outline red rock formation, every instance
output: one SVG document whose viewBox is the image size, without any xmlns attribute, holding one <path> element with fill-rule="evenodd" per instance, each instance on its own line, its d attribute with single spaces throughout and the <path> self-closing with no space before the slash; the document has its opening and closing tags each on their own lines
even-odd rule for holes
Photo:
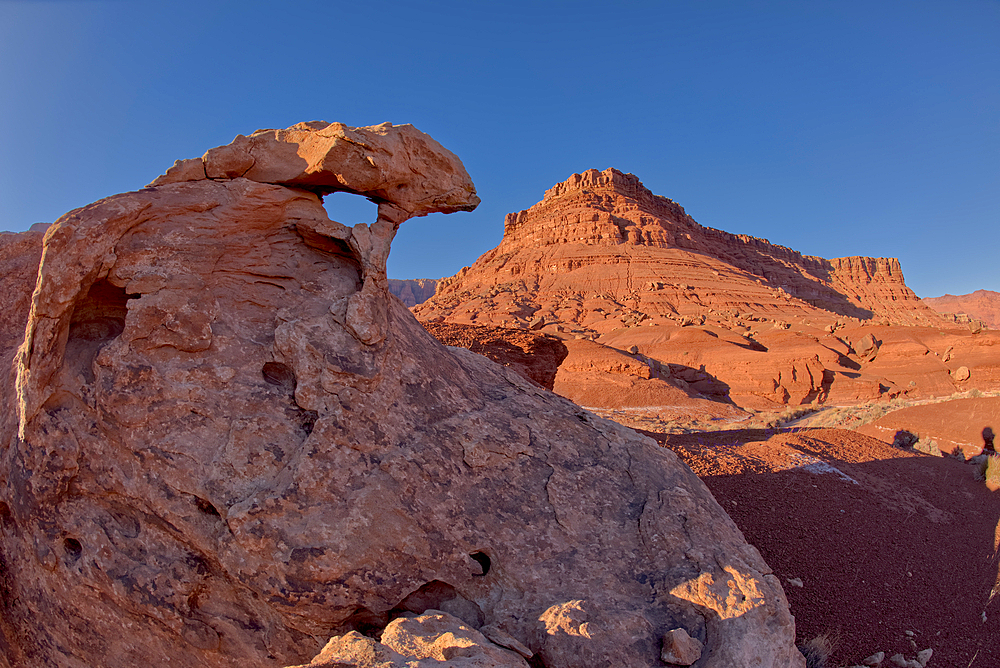
<svg viewBox="0 0 1000 668">
<path fill-rule="evenodd" d="M 500 365 L 509 367 L 524 378 L 552 391 L 557 372 L 568 353 L 566 345 L 559 339 L 550 335 L 536 334 L 530 331 L 444 323 L 424 323 L 425 329 L 444 345 L 462 347 L 484 356 Z"/>
<path fill-rule="evenodd" d="M 0 325 L 12 373 L 1 376 L 5 409 L 0 415 L 0 665 L 206 668 L 275 667 L 308 662 L 333 635 L 333 663 L 349 655 L 389 652 L 436 659 L 459 643 L 469 662 L 496 657 L 553 668 L 614 665 L 659 666 L 663 636 L 680 627 L 703 645 L 700 667 L 801 668 L 805 663 L 794 647 L 794 625 L 780 584 L 693 473 L 653 441 L 587 412 L 481 356 L 439 345 L 389 292 L 384 265 L 396 226 L 411 216 L 473 208 L 479 200 L 458 157 L 410 126 L 351 127 L 311 122 L 285 130 L 261 131 L 177 165 L 149 188 L 104 199 L 62 216 L 45 234 L 39 264 L 37 232 L 0 240 L 25 253 L 12 277 L 37 273 L 37 280 L 11 280 Z M 377 222 L 346 227 L 328 218 L 320 196 L 335 189 L 363 194 L 380 202 Z M 355 634 L 384 632 L 380 644 Z"/>
<path fill-rule="evenodd" d="M 531 208 L 507 215 L 502 243 L 456 275 L 440 280 L 434 297 L 413 309 L 420 320 L 536 329 L 569 339 L 587 338 L 622 352 L 636 347 L 638 352 L 671 371 L 674 386 L 697 376 L 695 390 L 705 396 L 728 397 L 742 407 L 755 408 L 814 402 L 857 402 L 908 391 L 914 394 L 945 391 L 940 381 L 909 385 L 915 377 L 904 368 L 875 364 L 870 356 L 859 357 L 841 334 L 866 327 L 945 326 L 946 321 L 923 304 L 906 285 L 897 259 L 849 257 L 830 260 L 809 256 L 747 235 L 735 235 L 696 224 L 676 202 L 651 194 L 635 176 L 611 169 L 580 173 L 548 190 L 543 200 Z M 907 345 L 896 346 L 892 335 L 881 360 L 902 354 Z M 935 378 L 949 370 L 939 359 L 934 367 L 915 362 Z M 604 407 L 613 408 L 623 395 L 608 391 Z M 623 380 L 623 375 L 608 367 L 609 379 Z M 614 355 L 594 352 L 595 359 L 609 360 Z M 948 380 L 952 392 L 961 388 Z"/>
<path fill-rule="evenodd" d="M 412 307 L 425 301 L 434 295 L 438 281 L 435 279 L 388 279 L 390 292 L 400 298 L 403 303 L 408 307 Z"/>
<path fill-rule="evenodd" d="M 537 312 L 558 307 L 558 297 L 573 292 L 602 293 L 619 301 L 634 302 L 645 315 L 704 314 L 710 309 L 726 309 L 766 314 L 888 318 L 892 323 L 914 323 L 934 316 L 905 285 L 897 259 L 851 257 L 825 261 L 754 237 L 735 235 L 699 225 L 674 201 L 651 194 L 635 176 L 611 169 L 601 172 L 591 169 L 549 189 L 539 204 L 506 217 L 504 236 L 499 246 L 481 257 L 472 267 L 440 282 L 433 303 L 416 311 L 424 317 L 440 311 L 459 321 L 455 311 L 471 299 L 495 289 L 520 294 L 531 291 Z M 475 307 L 478 318 L 503 319 L 503 314 Z M 527 316 L 509 309 L 508 321 Z"/>
<path fill-rule="evenodd" d="M 1000 329 L 1000 293 L 987 290 L 978 290 L 972 293 L 958 296 L 947 294 L 941 297 L 922 299 L 923 303 L 939 313 L 956 315 L 955 321 L 961 323 L 970 323 L 973 319 L 981 321 L 991 329 Z M 962 315 L 968 316 L 963 320 Z"/>
</svg>

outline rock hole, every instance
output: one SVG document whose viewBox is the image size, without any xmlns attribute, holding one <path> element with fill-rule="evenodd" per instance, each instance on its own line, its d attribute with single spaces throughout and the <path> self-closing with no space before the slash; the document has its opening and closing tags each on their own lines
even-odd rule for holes
<svg viewBox="0 0 1000 668">
<path fill-rule="evenodd" d="M 0 501 L 0 524 L 7 525 L 16 524 L 11 510 L 7 503 Z"/>
<path fill-rule="evenodd" d="M 408 612 L 418 614 L 422 614 L 429 609 L 441 610 L 457 617 L 467 624 L 477 629 L 482 627 L 485 617 L 480 607 L 474 602 L 463 597 L 454 586 L 439 580 L 432 580 L 407 596 L 388 613 L 390 620 L 401 616 Z"/>
<path fill-rule="evenodd" d="M 330 219 L 350 227 L 358 223 L 366 223 L 370 224 L 376 221 L 378 216 L 378 206 L 363 196 L 345 192 L 335 192 L 324 196 L 323 205 Z"/>
<path fill-rule="evenodd" d="M 196 505 L 199 511 L 210 516 L 221 517 L 221 515 L 216 507 L 208 501 L 199 497 L 196 497 Z"/>
<path fill-rule="evenodd" d="M 300 408 L 298 419 L 300 427 L 307 436 L 311 434 L 318 419 L 318 412 L 311 410 L 301 410 Z"/>
<path fill-rule="evenodd" d="M 66 557 L 68 563 L 75 563 L 80 557 L 82 553 L 82 545 L 79 540 L 69 537 L 64 540 L 64 546 Z"/>
<path fill-rule="evenodd" d="M 124 329 L 128 300 L 137 298 L 141 295 L 126 293 L 124 289 L 113 285 L 105 279 L 93 284 L 88 291 L 87 296 L 76 304 L 71 319 L 69 337 L 90 341 L 107 341 L 120 335 Z"/>
<path fill-rule="evenodd" d="M 138 298 L 142 295 L 128 293 L 104 279 L 93 284 L 84 298 L 77 302 L 72 313 L 64 358 L 72 366 L 90 383 L 94 380 L 92 364 L 97 354 L 103 346 L 120 335 L 124 331 L 127 312 L 127 301 Z"/>
<path fill-rule="evenodd" d="M 489 573 L 491 566 L 491 560 L 489 556 L 483 552 L 479 551 L 470 554 L 470 557 L 478 563 L 479 563 L 482 568 L 482 573 L 477 575 L 484 576 Z"/>
<path fill-rule="evenodd" d="M 290 393 L 294 393 L 297 384 L 294 372 L 290 367 L 282 363 L 274 362 L 268 362 L 263 365 L 262 370 L 262 375 L 265 381 L 270 384 L 284 389 Z"/>
<path fill-rule="evenodd" d="M 376 613 L 364 607 L 358 607 L 350 617 L 345 621 L 341 627 L 344 633 L 354 630 L 366 636 L 376 639 L 380 639 L 382 633 L 389 621 L 387 613 Z"/>
</svg>

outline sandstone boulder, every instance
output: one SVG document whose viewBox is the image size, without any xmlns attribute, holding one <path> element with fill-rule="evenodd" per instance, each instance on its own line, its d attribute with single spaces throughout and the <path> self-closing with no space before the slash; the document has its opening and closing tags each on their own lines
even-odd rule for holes
<svg viewBox="0 0 1000 668">
<path fill-rule="evenodd" d="M 292 668 L 527 668 L 528 664 L 517 653 L 495 646 L 482 634 L 451 615 L 440 611 L 429 610 L 423 615 L 399 618 L 388 624 L 378 641 L 354 631 L 342 636 L 331 639 L 321 652 L 308 664 Z"/>
<path fill-rule="evenodd" d="M 288 666 L 311 661 L 327 638 L 373 656 L 392 650 L 385 633 L 423 623 L 408 619 L 437 609 L 506 643 L 510 653 L 476 639 L 470 644 L 518 664 L 518 646 L 542 666 L 659 665 L 663 634 L 681 628 L 705 646 L 700 667 L 803 666 L 784 592 L 764 562 L 689 469 L 649 439 L 592 415 L 480 356 L 438 344 L 388 290 L 384 264 L 396 226 L 412 215 L 471 208 L 479 201 L 459 159 L 410 126 L 358 128 L 318 123 L 256 133 L 175 168 L 147 189 L 105 199 L 61 217 L 46 233 L 25 329 L 5 388 L 0 463 L 0 537 L 3 652 L 11 666 Z M 327 218 L 320 196 L 336 189 L 363 194 L 379 203 L 378 221 L 349 228 Z M 423 653 L 460 647 L 453 625 L 410 635 Z"/>
<path fill-rule="evenodd" d="M 879 348 L 879 343 L 871 333 L 867 333 L 854 345 L 855 353 L 864 361 L 869 362 L 875 359 Z"/>
</svg>

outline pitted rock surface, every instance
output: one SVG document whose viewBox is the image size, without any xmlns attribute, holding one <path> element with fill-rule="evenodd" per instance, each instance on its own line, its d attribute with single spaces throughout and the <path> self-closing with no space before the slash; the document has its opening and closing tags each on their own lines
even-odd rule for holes
<svg viewBox="0 0 1000 668">
<path fill-rule="evenodd" d="M 689 469 L 646 437 L 592 415 L 476 354 L 439 345 L 388 290 L 383 263 L 397 225 L 411 215 L 471 208 L 479 201 L 459 159 L 410 126 L 361 128 L 315 123 L 280 131 L 262 131 L 178 166 L 147 189 L 110 197 L 61 217 L 45 234 L 36 286 L 23 286 L 31 305 L 20 344 L 5 389 L 0 487 L 3 572 L 2 652 L 11 666 L 283 666 L 308 663 L 331 637 L 380 632 L 394 619 L 439 609 L 515 651 L 520 648 L 549 668 L 602 665 L 659 666 L 663 634 L 679 627 L 705 645 L 701 666 L 802 666 L 784 593 L 764 562 Z M 350 228 L 328 219 L 319 196 L 334 189 L 356 192 L 379 202 L 379 221 Z"/>
</svg>

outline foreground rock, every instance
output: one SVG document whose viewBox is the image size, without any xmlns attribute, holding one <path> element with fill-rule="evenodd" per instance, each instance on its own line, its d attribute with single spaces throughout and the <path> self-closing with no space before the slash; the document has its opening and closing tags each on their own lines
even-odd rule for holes
<svg viewBox="0 0 1000 668">
<path fill-rule="evenodd" d="M 377 653 L 390 646 L 392 630 L 419 622 L 398 620 L 441 610 L 491 641 L 472 643 L 491 656 L 529 655 L 542 667 L 659 666 L 663 637 L 678 628 L 704 645 L 700 666 L 802 666 L 786 601 L 777 579 L 696 477 L 673 454 L 621 426 L 597 418 L 482 357 L 439 345 L 388 290 L 384 264 L 396 227 L 410 216 L 473 208 L 479 201 L 459 159 L 411 126 L 358 128 L 312 123 L 260 132 L 177 165 L 147 189 L 108 198 L 63 216 L 46 234 L 37 283 L 12 286 L 6 300 L 31 306 L 26 325 L 4 320 L 4 342 L 21 341 L 5 391 L 0 469 L 0 540 L 3 562 L 2 655 L 13 666 L 285 666 L 310 662 L 330 639 Z M 365 195 L 380 205 L 376 223 L 348 228 L 327 218 L 320 196 L 338 189 Z M 449 632 L 420 640 L 424 647 L 442 647 Z"/>
</svg>

